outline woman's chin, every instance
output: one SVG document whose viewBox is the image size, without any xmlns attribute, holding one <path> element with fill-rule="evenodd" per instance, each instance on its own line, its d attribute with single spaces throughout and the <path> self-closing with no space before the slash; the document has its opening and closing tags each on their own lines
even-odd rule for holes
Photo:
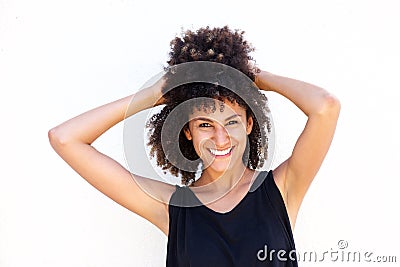
<svg viewBox="0 0 400 267">
<path fill-rule="evenodd" d="M 231 171 L 236 168 L 230 163 L 233 163 L 228 161 L 226 162 L 219 162 L 215 161 L 213 162 L 207 166 L 206 170 L 208 170 L 215 173 L 223 174 L 227 172 Z"/>
<path fill-rule="evenodd" d="M 238 164 L 240 160 L 235 157 L 232 157 L 232 155 L 230 155 L 226 157 L 212 157 L 205 159 L 203 159 L 203 163 L 207 162 L 207 164 L 204 164 L 205 168 L 205 170 L 208 170 L 215 173 L 223 174 L 230 171 L 237 169 L 239 167 Z"/>
</svg>

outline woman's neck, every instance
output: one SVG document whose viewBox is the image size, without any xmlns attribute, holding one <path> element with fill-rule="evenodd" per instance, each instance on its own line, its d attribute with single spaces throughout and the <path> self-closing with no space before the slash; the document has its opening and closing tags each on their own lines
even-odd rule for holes
<svg viewBox="0 0 400 267">
<path fill-rule="evenodd" d="M 216 192 L 227 192 L 236 186 L 243 177 L 249 177 L 251 181 L 251 175 L 254 171 L 241 164 L 231 169 L 224 172 L 217 172 L 209 168 L 205 169 L 202 174 L 200 178 L 192 185 L 202 191 L 202 189 L 209 191 Z"/>
</svg>

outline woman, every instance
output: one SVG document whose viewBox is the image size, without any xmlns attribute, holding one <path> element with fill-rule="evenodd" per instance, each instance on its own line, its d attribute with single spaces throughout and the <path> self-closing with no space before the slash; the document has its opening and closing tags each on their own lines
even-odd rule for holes
<svg viewBox="0 0 400 267">
<path fill-rule="evenodd" d="M 246 88 L 244 92 L 235 93 L 216 83 L 192 82 L 168 89 L 173 83 L 175 71 L 170 68 L 166 75 L 151 86 L 134 94 L 88 111 L 63 123 L 49 131 L 49 139 L 53 148 L 71 167 L 96 188 L 121 205 L 148 220 L 168 236 L 167 266 L 298 266 L 294 254 L 293 230 L 300 205 L 328 150 L 333 137 L 340 109 L 339 101 L 322 88 L 300 81 L 276 75 L 256 69 L 249 54 L 253 49 L 243 38 L 243 32 L 233 31 L 227 27 L 211 29 L 207 27 L 194 32 L 188 30 L 182 38 L 175 38 L 171 43 L 169 66 L 183 66 L 187 62 L 213 62 L 232 67 L 245 75 L 261 90 L 276 92 L 287 98 L 303 111 L 308 118 L 307 122 L 293 149 L 291 156 L 276 168 L 268 172 L 257 171 L 266 158 L 268 145 L 266 135 L 269 128 L 268 110 L 265 97 L 256 89 Z M 151 154 L 157 156 L 157 162 L 164 170 L 181 177 L 185 186 L 175 186 L 132 174 L 117 162 L 96 150 L 91 144 L 107 130 L 125 118 L 157 105 L 165 105 L 162 111 L 149 120 Z M 167 118 L 177 109 L 175 116 L 179 122 L 173 127 L 167 127 Z M 256 104 L 251 107 L 243 98 L 250 95 Z M 185 75 L 195 74 L 197 68 L 192 68 Z M 179 143 L 178 151 L 168 145 Z M 146 193 L 143 187 L 151 190 L 151 194 Z M 180 159 L 189 163 L 184 165 Z"/>
</svg>

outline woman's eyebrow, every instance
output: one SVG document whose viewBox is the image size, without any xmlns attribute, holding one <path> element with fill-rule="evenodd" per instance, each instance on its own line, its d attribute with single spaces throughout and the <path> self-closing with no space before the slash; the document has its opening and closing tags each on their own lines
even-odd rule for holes
<svg viewBox="0 0 400 267">
<path fill-rule="evenodd" d="M 192 120 L 192 121 L 196 121 L 200 120 L 205 121 L 212 122 L 214 121 L 205 117 L 197 117 L 193 119 Z"/>
<path fill-rule="evenodd" d="M 211 122 L 214 122 L 214 120 L 212 120 L 206 117 L 197 117 L 193 119 L 193 121 L 197 121 L 199 120 Z M 243 115 L 238 114 L 234 114 L 225 119 L 225 121 L 227 121 L 233 118 L 237 117 L 241 117 Z"/>
<path fill-rule="evenodd" d="M 225 121 L 227 121 L 233 118 L 237 117 L 241 117 L 243 115 L 237 114 L 233 114 L 233 115 L 228 117 L 228 118 L 225 119 Z"/>
</svg>

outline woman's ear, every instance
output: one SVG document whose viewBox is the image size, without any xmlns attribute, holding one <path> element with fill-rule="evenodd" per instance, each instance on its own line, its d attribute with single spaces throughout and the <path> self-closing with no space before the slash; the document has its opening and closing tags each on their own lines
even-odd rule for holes
<svg viewBox="0 0 400 267">
<path fill-rule="evenodd" d="M 251 132 L 253 127 L 253 120 L 252 116 L 249 116 L 249 118 L 247 120 L 246 132 L 248 136 Z"/>
<path fill-rule="evenodd" d="M 192 135 L 191 135 L 189 127 L 186 125 L 183 130 L 185 135 L 188 140 L 192 140 Z"/>
</svg>

